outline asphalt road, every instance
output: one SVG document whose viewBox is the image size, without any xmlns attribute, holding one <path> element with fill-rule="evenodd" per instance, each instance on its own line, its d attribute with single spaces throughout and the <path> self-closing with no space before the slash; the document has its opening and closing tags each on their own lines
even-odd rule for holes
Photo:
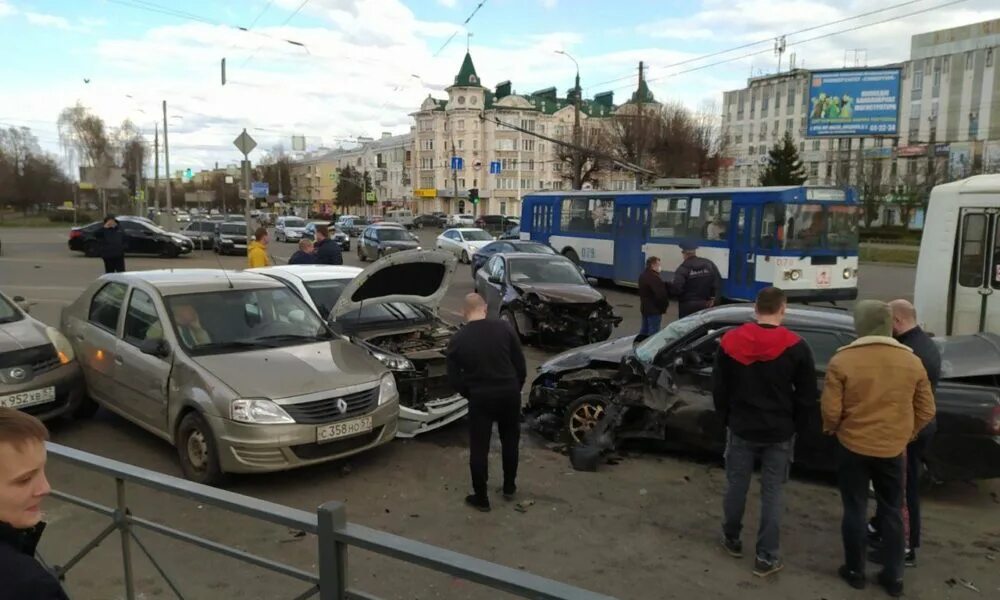
<svg viewBox="0 0 1000 600">
<path fill-rule="evenodd" d="M 715 546 L 724 478 L 715 461 L 660 454 L 633 455 L 616 466 L 602 466 L 598 473 L 573 472 L 564 456 L 529 433 L 522 437 L 520 482 L 523 504 L 519 510 L 497 498 L 490 515 L 470 512 L 460 505 L 468 484 L 464 426 L 459 423 L 413 440 L 397 441 L 350 460 L 286 473 L 233 478 L 231 490 L 310 511 L 328 499 L 347 502 L 349 520 L 624 598 L 848 598 L 835 574 L 839 561 L 839 500 L 829 480 L 797 479 L 788 487 L 784 545 L 788 567 L 778 580 L 764 582 L 750 575 L 751 561 L 726 559 Z M 996 481 L 977 484 L 956 484 L 934 492 L 925 510 L 928 533 L 922 568 L 908 571 L 908 590 L 923 590 L 912 597 L 943 598 L 954 593 L 944 580 L 957 577 L 974 582 L 986 593 L 1000 589 L 1000 574 L 986 556 L 1000 543 Z M 65 229 L 1 229 L 0 290 L 34 301 L 33 315 L 56 325 L 60 309 L 102 272 L 101 261 L 67 251 Z M 308 569 L 315 567 L 315 540 L 141 489 L 131 493 L 134 513 Z M 304 587 L 148 534 L 141 538 L 169 572 L 179 577 L 187 598 L 292 598 Z M 102 410 L 91 421 L 53 423 L 54 441 L 172 475 L 179 475 L 174 448 L 125 421 Z M 386 598 L 506 598 L 476 586 L 354 550 L 350 561 L 351 585 Z M 67 576 L 67 587 L 75 599 L 123 598 L 117 541 L 107 541 Z M 49 530 L 41 548 L 49 562 L 64 562 L 105 524 L 76 508 L 54 501 L 48 503 Z M 866 265 L 861 269 L 862 297 L 888 299 L 912 294 L 913 268 Z M 49 471 L 55 487 L 93 499 L 111 501 L 115 487 L 107 480 L 57 462 Z M 245 259 L 198 252 L 191 256 L 173 259 L 128 257 L 128 269 L 244 267 Z M 625 319 L 616 336 L 638 330 L 638 300 L 633 290 L 606 287 L 602 291 Z M 473 290 L 467 266 L 460 266 L 441 308 L 446 317 L 456 318 L 463 295 Z M 172 594 L 145 559 L 136 564 L 143 598 L 169 598 Z M 280 263 L 295 250 L 292 244 L 272 244 L 271 252 Z M 531 347 L 526 352 L 531 370 L 551 354 Z M 755 530 L 755 496 L 748 506 L 748 532 Z M 432 247 L 437 231 L 421 231 L 424 247 Z M 878 598 L 877 590 L 849 597 Z M 346 254 L 347 264 L 358 264 L 354 252 Z M 496 474 L 500 463 L 495 451 L 491 464 Z"/>
</svg>

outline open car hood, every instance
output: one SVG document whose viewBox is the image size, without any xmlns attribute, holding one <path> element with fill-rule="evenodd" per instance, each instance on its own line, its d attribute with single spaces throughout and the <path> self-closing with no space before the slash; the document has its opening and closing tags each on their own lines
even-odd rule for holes
<svg viewBox="0 0 1000 600">
<path fill-rule="evenodd" d="M 569 350 L 555 356 L 541 365 L 538 370 L 543 373 L 559 373 L 586 367 L 591 365 L 595 362 L 604 363 L 611 365 L 618 364 L 623 358 L 631 353 L 634 345 L 635 336 L 631 335 L 619 338 L 591 344 Z"/>
<path fill-rule="evenodd" d="M 348 313 L 359 310 L 363 304 L 398 302 L 420 305 L 436 313 L 439 304 L 448 289 L 457 261 L 453 254 L 439 251 L 402 251 L 384 257 L 366 268 L 345 287 L 329 316 L 332 321 Z"/>
</svg>

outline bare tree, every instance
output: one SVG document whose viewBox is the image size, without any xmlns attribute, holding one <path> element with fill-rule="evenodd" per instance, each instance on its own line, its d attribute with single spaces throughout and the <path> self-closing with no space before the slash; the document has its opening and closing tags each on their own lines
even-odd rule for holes
<svg viewBox="0 0 1000 600">
<path fill-rule="evenodd" d="M 128 176 L 137 176 L 142 173 L 147 159 L 145 141 L 139 128 L 131 120 L 125 119 L 120 126 L 111 132 L 110 145 L 115 165 L 124 169 Z"/>
<path fill-rule="evenodd" d="M 78 153 L 82 166 L 99 167 L 108 167 L 113 161 L 112 145 L 103 120 L 89 111 L 86 107 L 79 103 L 74 106 L 63 109 L 58 119 L 58 128 L 60 140 L 64 146 L 72 148 Z"/>
<path fill-rule="evenodd" d="M 860 189 L 862 209 L 862 219 L 866 228 L 870 228 L 874 222 L 878 219 L 886 201 L 887 191 L 884 179 L 882 160 L 870 160 L 863 163 L 862 168 Z M 839 175 L 843 174 L 843 170 L 838 168 L 838 183 L 840 180 Z"/>
<path fill-rule="evenodd" d="M 627 105 L 612 117 L 608 129 L 608 141 L 612 155 L 628 163 L 652 170 L 656 168 L 654 150 L 660 143 L 660 138 L 664 130 L 661 115 L 654 105 Z M 645 176 L 636 172 L 636 188 L 643 183 Z"/>
<path fill-rule="evenodd" d="M 42 152 L 35 137 L 27 127 L 12 127 L 0 130 L 0 202 L 17 206 L 26 214 L 31 207 L 43 204 L 58 204 L 71 197 L 68 179 L 54 158 Z"/>
<path fill-rule="evenodd" d="M 596 173 L 609 167 L 608 154 L 608 136 L 600 124 L 592 124 L 585 121 L 581 126 L 579 143 L 575 143 L 572 134 L 562 137 L 562 143 L 558 144 L 556 151 L 557 160 L 564 165 L 561 176 L 573 183 L 573 187 L 577 189 L 586 183 L 596 183 Z"/>
</svg>

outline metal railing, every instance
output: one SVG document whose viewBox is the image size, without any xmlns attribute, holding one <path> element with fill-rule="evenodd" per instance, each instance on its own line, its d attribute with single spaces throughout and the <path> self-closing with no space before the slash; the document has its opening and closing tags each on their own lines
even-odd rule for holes
<svg viewBox="0 0 1000 600">
<path fill-rule="evenodd" d="M 315 514 L 152 471 L 54 443 L 48 443 L 48 455 L 58 461 L 115 479 L 116 505 L 108 506 L 58 490 L 52 490 L 52 497 L 111 518 L 110 524 L 62 565 L 48 567 L 61 579 L 89 553 L 115 532 L 119 533 L 126 600 L 134 600 L 136 595 L 132 549 L 133 541 L 179 599 L 185 598 L 178 585 L 136 533 L 140 528 L 304 582 L 309 587 L 293 598 L 301 600 L 318 596 L 322 600 L 378 600 L 376 596 L 348 588 L 347 555 L 351 546 L 522 597 L 541 600 L 614 600 L 607 596 L 428 544 L 347 522 L 345 504 L 333 501 L 321 505 Z M 133 484 L 249 517 L 264 522 L 314 534 L 318 541 L 317 572 L 308 571 L 158 523 L 135 515 L 135 507 L 129 504 L 126 484 Z"/>
</svg>

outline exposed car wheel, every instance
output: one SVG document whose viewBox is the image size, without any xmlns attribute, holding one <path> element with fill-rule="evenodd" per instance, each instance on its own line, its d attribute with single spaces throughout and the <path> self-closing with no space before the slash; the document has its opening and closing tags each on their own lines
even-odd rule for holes
<svg viewBox="0 0 1000 600">
<path fill-rule="evenodd" d="M 380 249 L 377 254 L 377 258 L 380 259 L 384 258 L 385 254 L 385 251 Z"/>
<path fill-rule="evenodd" d="M 224 475 L 221 468 L 215 439 L 210 428 L 204 418 L 196 412 L 189 412 L 182 420 L 179 426 L 175 442 L 182 470 L 187 479 L 207 485 L 215 485 L 223 481 Z"/>
<path fill-rule="evenodd" d="M 365 255 L 363 251 L 361 246 L 359 244 L 358 249 L 358 257 L 359 261 L 364 262 L 366 261 Z"/>
<path fill-rule="evenodd" d="M 581 397 L 568 405 L 564 413 L 564 433 L 567 440 L 572 443 L 582 443 L 585 435 L 595 427 L 600 420 L 604 418 L 606 412 L 607 402 L 603 396 L 596 394 L 589 394 Z"/>
<path fill-rule="evenodd" d="M 93 240 L 87 242 L 84 246 L 84 252 L 85 256 L 90 257 L 95 257 L 99 256 L 100 252 L 100 246 L 98 242 Z"/>
<path fill-rule="evenodd" d="M 575 251 L 571 249 L 568 249 L 563 252 L 563 256 L 569 259 L 576 264 L 580 264 L 580 260 L 579 257 Z"/>
<path fill-rule="evenodd" d="M 461 259 L 462 262 L 466 264 L 470 264 L 471 262 L 470 258 L 467 251 L 466 250 L 462 250 Z"/>
<path fill-rule="evenodd" d="M 180 248 L 170 245 L 165 247 L 161 255 L 166 258 L 175 258 L 179 256 L 181 252 Z"/>
</svg>

